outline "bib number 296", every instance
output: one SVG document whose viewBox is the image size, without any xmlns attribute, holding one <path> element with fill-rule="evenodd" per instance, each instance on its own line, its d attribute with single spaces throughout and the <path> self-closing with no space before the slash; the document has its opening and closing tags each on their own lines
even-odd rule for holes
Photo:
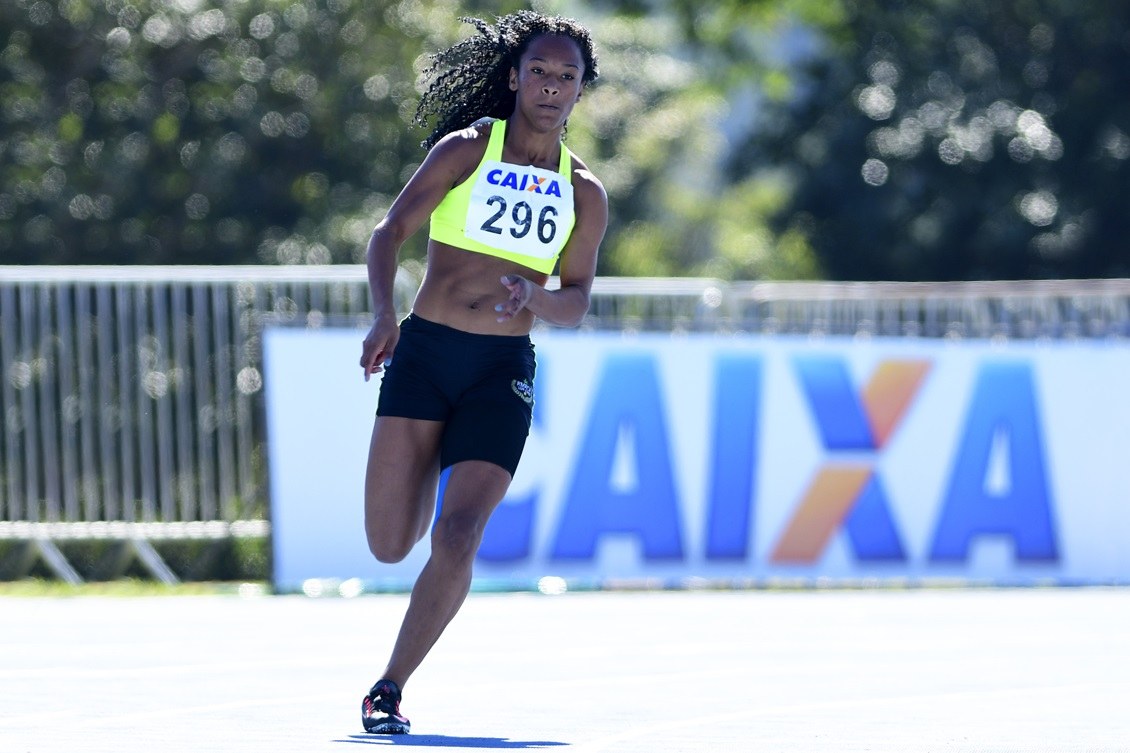
<svg viewBox="0 0 1130 753">
<path fill-rule="evenodd" d="M 534 227 L 534 210 L 526 201 L 516 202 L 510 212 L 510 224 L 507 229 L 499 225 L 499 221 L 505 222 L 508 206 L 506 201 L 502 196 L 494 195 L 487 200 L 487 206 L 496 207 L 494 212 L 481 226 L 481 230 L 501 236 L 505 229 L 516 239 L 524 238 Z M 544 244 L 549 244 L 555 236 L 557 228 L 554 219 L 559 213 L 555 207 L 546 204 L 537 216 L 536 229 L 538 240 Z"/>
</svg>

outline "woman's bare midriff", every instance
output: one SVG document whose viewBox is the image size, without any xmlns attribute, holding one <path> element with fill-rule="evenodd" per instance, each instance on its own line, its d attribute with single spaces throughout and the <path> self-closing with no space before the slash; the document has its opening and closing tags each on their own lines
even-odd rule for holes
<svg viewBox="0 0 1130 753">
<path fill-rule="evenodd" d="M 520 275 L 543 287 L 549 276 L 507 260 L 450 246 L 433 240 L 429 242 L 427 272 L 413 304 L 413 311 L 422 318 L 457 329 L 478 334 L 522 335 L 530 333 L 534 320 L 534 313 L 523 310 L 513 319 L 500 324 L 495 306 L 509 298 L 509 291 L 500 282 L 501 277 L 508 274 Z"/>
</svg>

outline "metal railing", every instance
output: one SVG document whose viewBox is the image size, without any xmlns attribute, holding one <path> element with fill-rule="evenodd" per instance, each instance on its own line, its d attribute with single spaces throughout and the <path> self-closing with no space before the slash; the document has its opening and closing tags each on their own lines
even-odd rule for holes
<svg viewBox="0 0 1130 753">
<path fill-rule="evenodd" d="M 762 333 L 815 333 L 909 337 L 1032 339 L 1114 338 L 1130 336 L 1130 279 L 1054 280 L 998 282 L 922 283 L 869 282 L 845 283 L 737 283 L 727 289 L 728 314 L 743 328 Z"/>
<path fill-rule="evenodd" d="M 0 444 L 0 521 L 231 521 L 265 517 L 257 409 L 261 386 L 259 333 L 265 318 L 318 325 L 327 318 L 364 320 L 369 305 L 365 281 L 353 268 L 263 268 L 0 268 L 0 357 L 4 378 L 0 386 L 4 423 Z"/>
<path fill-rule="evenodd" d="M 311 328 L 352 322 L 363 332 L 371 318 L 364 266 L 238 267 L 0 267 L 0 539 L 36 540 L 48 561 L 55 556 L 50 542 L 67 536 L 125 538 L 135 542 L 141 559 L 151 558 L 144 542 L 164 536 L 210 537 L 268 534 L 260 333 L 265 322 L 278 321 Z M 729 283 L 705 279 L 601 278 L 595 281 L 586 329 L 825 334 L 864 336 L 1013 338 L 1126 337 L 1130 332 L 1130 280 L 951 283 Z M 396 278 L 397 308 L 406 313 L 419 280 L 415 267 L 405 264 Z M 149 569 L 165 579 L 157 561 Z M 65 560 L 54 569 L 65 574 Z"/>
<path fill-rule="evenodd" d="M 0 539 L 33 543 L 17 573 L 40 559 L 58 576 L 72 582 L 79 577 L 54 542 L 71 538 L 126 541 L 147 571 L 164 581 L 175 579 L 149 542 L 156 539 L 264 536 L 268 533 L 261 400 L 260 331 L 266 319 L 317 327 L 327 320 L 367 322 L 369 305 L 364 271 L 351 267 L 120 267 L 0 267 Z M 409 297 L 415 282 L 403 274 L 397 280 L 397 294 Z"/>
</svg>

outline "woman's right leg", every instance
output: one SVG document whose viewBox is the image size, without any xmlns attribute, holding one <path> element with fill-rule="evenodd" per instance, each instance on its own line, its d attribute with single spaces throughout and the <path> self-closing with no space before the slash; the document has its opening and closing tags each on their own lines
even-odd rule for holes
<svg viewBox="0 0 1130 753">
<path fill-rule="evenodd" d="M 404 559 L 426 533 L 434 515 L 439 474 L 439 444 L 444 426 L 442 422 L 390 416 L 376 417 L 371 439 L 365 482 L 365 530 L 370 550 L 380 562 L 393 563 Z"/>
<path fill-rule="evenodd" d="M 375 421 L 371 440 L 365 483 L 365 529 L 370 550 L 379 561 L 389 563 L 401 561 L 427 532 L 435 511 L 439 469 L 439 444 L 443 429 L 443 422 L 380 415 Z M 390 678 L 381 678 L 362 701 L 362 722 L 366 731 L 377 733 L 404 733 L 409 731 L 411 722 L 399 712 L 400 690 Z"/>
</svg>

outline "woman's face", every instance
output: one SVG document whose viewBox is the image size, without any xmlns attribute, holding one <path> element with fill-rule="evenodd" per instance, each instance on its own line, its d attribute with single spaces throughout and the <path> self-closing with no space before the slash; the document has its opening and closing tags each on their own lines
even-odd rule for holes
<svg viewBox="0 0 1130 753">
<path fill-rule="evenodd" d="M 522 112 L 531 122 L 548 130 L 562 127 L 582 93 L 584 64 L 580 46 L 568 36 L 542 35 L 532 39 L 520 61 L 519 67 L 511 69 L 510 88 L 517 93 L 516 109 Z"/>
</svg>

